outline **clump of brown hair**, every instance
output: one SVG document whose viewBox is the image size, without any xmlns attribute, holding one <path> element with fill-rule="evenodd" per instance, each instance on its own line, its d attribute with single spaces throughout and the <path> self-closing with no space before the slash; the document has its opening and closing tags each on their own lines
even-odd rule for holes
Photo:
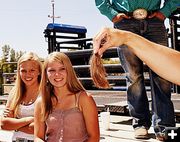
<svg viewBox="0 0 180 142">
<path fill-rule="evenodd" d="M 101 88 L 106 88 L 104 89 L 110 88 L 109 82 L 108 82 L 106 78 L 107 74 L 105 68 L 104 69 L 103 63 L 99 54 L 94 54 L 91 56 L 90 63 L 90 74 L 96 87 Z"/>
</svg>

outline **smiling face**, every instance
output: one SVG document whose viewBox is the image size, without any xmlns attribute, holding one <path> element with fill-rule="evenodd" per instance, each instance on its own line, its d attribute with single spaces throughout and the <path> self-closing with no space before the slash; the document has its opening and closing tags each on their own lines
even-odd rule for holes
<svg viewBox="0 0 180 142">
<path fill-rule="evenodd" d="M 31 86 L 37 83 L 38 83 L 38 77 L 40 73 L 40 71 L 38 63 L 35 61 L 25 61 L 21 63 L 19 67 L 19 73 L 22 80 L 26 86 Z"/>
<path fill-rule="evenodd" d="M 51 61 L 53 62 L 49 62 L 46 69 L 47 73 L 47 77 L 50 82 L 53 86 L 58 88 L 63 87 L 67 85 L 67 73 L 65 68 L 63 64 L 57 61 Z"/>
</svg>

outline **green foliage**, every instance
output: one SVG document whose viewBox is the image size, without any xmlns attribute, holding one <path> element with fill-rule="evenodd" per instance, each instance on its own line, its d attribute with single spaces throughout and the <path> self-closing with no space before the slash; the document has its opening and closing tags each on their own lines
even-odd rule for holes
<svg viewBox="0 0 180 142">
<path fill-rule="evenodd" d="M 16 50 L 12 49 L 10 51 L 10 62 L 14 62 L 17 61 L 15 57 L 15 51 Z"/>
<path fill-rule="evenodd" d="M 119 59 L 113 59 L 109 58 L 107 59 L 103 59 L 103 64 L 119 64 L 120 63 Z"/>
<path fill-rule="evenodd" d="M 5 45 L 2 47 L 2 51 L 3 53 L 2 58 L 3 62 L 7 62 L 8 60 L 9 53 L 10 49 L 10 46 L 9 45 Z"/>
<path fill-rule="evenodd" d="M 13 50 L 9 45 L 4 45 L 2 48 L 2 54 L 3 52 L 0 62 L 0 66 L 2 70 L 2 72 L 5 72 L 10 73 L 14 72 L 15 69 L 16 71 L 17 65 L 15 64 L 4 64 L 6 63 L 17 62 L 20 57 L 21 57 L 24 52 L 20 51 L 21 52 L 15 52 L 14 48 Z"/>
</svg>

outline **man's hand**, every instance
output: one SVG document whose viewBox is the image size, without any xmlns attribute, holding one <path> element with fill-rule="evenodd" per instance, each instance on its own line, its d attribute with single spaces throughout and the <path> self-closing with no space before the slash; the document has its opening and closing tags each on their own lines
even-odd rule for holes
<svg viewBox="0 0 180 142">
<path fill-rule="evenodd" d="M 113 17 L 112 22 L 115 23 L 121 21 L 123 19 L 128 19 L 132 18 L 123 13 L 121 13 L 117 14 L 117 15 Z"/>
<path fill-rule="evenodd" d="M 112 28 L 103 28 L 93 39 L 93 46 L 94 54 L 99 54 L 101 56 L 105 50 L 106 51 L 108 48 L 113 47 L 119 46 L 123 44 L 124 44 L 127 39 L 127 35 L 128 35 L 126 31 L 124 31 Z"/>
<path fill-rule="evenodd" d="M 155 12 L 147 17 L 150 18 L 154 18 L 155 17 L 161 20 L 162 21 L 163 21 L 167 18 L 163 15 L 164 14 L 159 11 L 158 11 L 156 12 Z"/>
</svg>

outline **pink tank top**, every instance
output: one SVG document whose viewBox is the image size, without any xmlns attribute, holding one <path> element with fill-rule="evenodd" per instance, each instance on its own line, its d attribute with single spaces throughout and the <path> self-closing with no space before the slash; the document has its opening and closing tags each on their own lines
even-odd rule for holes
<svg viewBox="0 0 180 142">
<path fill-rule="evenodd" d="M 88 135 L 84 119 L 82 112 L 79 110 L 78 105 L 77 105 L 75 106 L 77 107 L 66 110 L 53 110 L 53 112 L 51 113 L 46 121 L 47 128 L 46 133 L 46 141 L 49 142 L 83 142 L 87 140 L 88 139 Z M 77 98 L 76 102 L 77 102 L 76 104 L 78 104 L 79 96 L 79 95 L 75 98 Z"/>
</svg>

